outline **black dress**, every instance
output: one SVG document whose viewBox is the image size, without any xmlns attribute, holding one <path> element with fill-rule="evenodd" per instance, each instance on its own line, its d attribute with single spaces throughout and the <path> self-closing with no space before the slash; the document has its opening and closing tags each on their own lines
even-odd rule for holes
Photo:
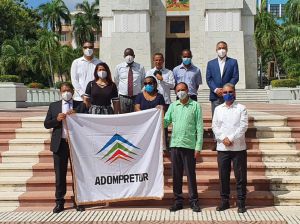
<svg viewBox="0 0 300 224">
<path fill-rule="evenodd" d="M 112 114 L 114 113 L 113 109 L 111 105 L 112 100 L 118 100 L 118 91 L 116 86 L 114 82 L 104 87 L 100 87 L 96 82 L 94 79 L 93 81 L 89 82 L 86 89 L 86 93 L 85 95 L 89 97 L 91 103 L 91 107 L 89 109 L 89 113 L 92 114 Z"/>
<path fill-rule="evenodd" d="M 137 95 L 135 100 L 135 104 L 139 104 L 140 105 L 140 109 L 143 110 L 154 108 L 159 105 L 165 106 L 164 96 L 159 93 L 157 93 L 157 95 L 155 99 L 151 101 L 148 101 L 144 96 L 143 92 L 142 92 Z"/>
</svg>

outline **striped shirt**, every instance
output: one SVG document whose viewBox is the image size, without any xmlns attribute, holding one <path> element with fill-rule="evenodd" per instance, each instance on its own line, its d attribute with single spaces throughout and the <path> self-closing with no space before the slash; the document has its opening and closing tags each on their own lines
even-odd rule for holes
<svg viewBox="0 0 300 224">
<path fill-rule="evenodd" d="M 171 138 L 170 147 L 179 147 L 186 148 L 198 151 L 202 151 L 203 139 L 203 125 L 202 110 L 200 104 L 190 99 L 187 104 L 183 104 L 178 100 L 172 103 L 169 108 L 164 118 L 164 126 L 167 127 L 172 123 L 173 127 L 172 128 L 172 134 Z"/>
</svg>

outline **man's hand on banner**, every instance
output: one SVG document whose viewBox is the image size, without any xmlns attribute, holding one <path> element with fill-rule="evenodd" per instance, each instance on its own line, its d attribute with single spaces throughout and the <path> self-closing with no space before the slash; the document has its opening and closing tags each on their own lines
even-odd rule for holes
<svg viewBox="0 0 300 224">
<path fill-rule="evenodd" d="M 72 109 L 70 110 L 66 113 L 66 115 L 70 115 L 76 113 L 76 111 Z"/>
<path fill-rule="evenodd" d="M 66 114 L 62 113 L 59 113 L 57 117 L 57 121 L 59 121 L 59 122 L 65 119 L 66 118 Z"/>
</svg>

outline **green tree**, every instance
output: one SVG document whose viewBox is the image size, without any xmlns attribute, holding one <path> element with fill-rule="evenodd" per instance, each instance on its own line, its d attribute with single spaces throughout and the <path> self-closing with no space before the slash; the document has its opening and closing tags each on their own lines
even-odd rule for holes
<svg viewBox="0 0 300 224">
<path fill-rule="evenodd" d="M 70 23 L 70 13 L 63 0 L 52 0 L 51 2 L 43 4 L 39 6 L 40 15 L 41 15 L 44 26 L 45 30 L 46 29 L 50 26 L 52 32 L 58 31 L 60 35 L 61 34 L 62 28 L 62 21 L 64 20 L 66 24 Z"/>
<path fill-rule="evenodd" d="M 70 81 L 70 71 L 71 65 L 74 59 L 77 58 L 76 50 L 75 52 L 71 47 L 67 46 L 60 46 L 57 51 L 56 64 L 57 62 L 57 73 L 60 80 L 61 81 L 63 81 L 63 74 L 65 74 L 68 81 L 69 79 Z"/>
<path fill-rule="evenodd" d="M 92 25 L 88 23 L 88 22 L 82 14 L 77 14 L 75 17 L 74 27 L 74 31 L 76 43 L 78 46 L 82 46 L 85 41 L 94 41 L 94 31 Z"/>
<path fill-rule="evenodd" d="M 36 11 L 25 7 L 25 5 L 13 0 L 1 0 L 0 3 L 0 45 L 7 39 L 13 39 L 17 35 L 22 35 L 26 39 L 36 39 L 36 31 L 39 27 L 39 17 Z"/>
</svg>

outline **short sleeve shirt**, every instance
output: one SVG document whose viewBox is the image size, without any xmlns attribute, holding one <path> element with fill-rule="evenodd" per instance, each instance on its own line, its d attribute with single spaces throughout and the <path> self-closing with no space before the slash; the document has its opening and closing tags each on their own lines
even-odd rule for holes
<svg viewBox="0 0 300 224">
<path fill-rule="evenodd" d="M 143 92 L 138 94 L 135 100 L 135 104 L 139 104 L 140 105 L 140 109 L 143 110 L 154 108 L 159 105 L 165 105 L 164 96 L 158 93 L 155 99 L 151 101 L 148 101 L 144 96 Z"/>
<path fill-rule="evenodd" d="M 113 83 L 104 87 L 100 87 L 94 80 L 90 82 L 89 82 L 86 89 L 86 94 L 89 98 L 90 96 L 90 101 L 92 105 L 104 106 L 108 106 L 111 105 L 111 100 L 116 99 L 118 99 L 118 91 L 116 86 L 115 83 Z"/>
</svg>

